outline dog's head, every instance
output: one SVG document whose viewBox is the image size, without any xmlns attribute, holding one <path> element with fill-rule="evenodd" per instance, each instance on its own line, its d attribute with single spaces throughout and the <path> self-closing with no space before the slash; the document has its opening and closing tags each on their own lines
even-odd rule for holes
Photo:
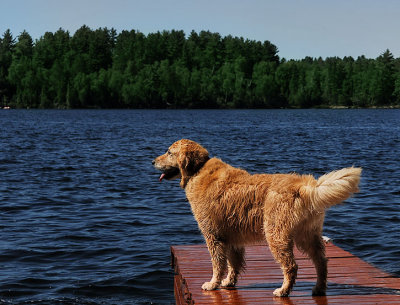
<svg viewBox="0 0 400 305">
<path fill-rule="evenodd" d="M 185 139 L 182 139 L 172 144 L 166 153 L 153 160 L 153 164 L 157 170 L 163 171 L 159 179 L 161 181 L 165 179 L 169 180 L 181 178 L 180 186 L 184 188 L 191 177 L 196 174 L 209 159 L 208 151 L 199 144 L 193 141 Z"/>
</svg>

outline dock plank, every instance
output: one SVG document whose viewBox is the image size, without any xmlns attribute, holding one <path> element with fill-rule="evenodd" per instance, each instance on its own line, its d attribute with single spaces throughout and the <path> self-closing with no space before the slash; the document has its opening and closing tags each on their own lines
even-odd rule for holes
<svg viewBox="0 0 400 305">
<path fill-rule="evenodd" d="M 311 261 L 302 253 L 295 248 L 295 255 L 299 268 L 297 281 L 290 297 L 284 298 L 274 297 L 272 293 L 276 287 L 280 287 L 282 279 L 282 274 L 278 264 L 274 260 L 266 244 L 246 247 L 246 271 L 240 276 L 236 289 L 219 289 L 215 291 L 202 291 L 201 286 L 205 281 L 209 281 L 212 275 L 210 256 L 205 245 L 194 245 L 172 246 L 171 251 L 172 264 L 175 272 L 174 285 L 176 304 L 263 304 L 277 304 L 281 305 L 312 304 L 322 305 L 341 304 L 400 304 L 400 278 L 395 277 L 365 262 L 356 256 L 330 243 L 326 247 L 326 252 L 328 259 L 328 285 L 327 296 L 319 297 L 312 297 L 311 292 L 316 280 L 315 270 Z"/>
</svg>

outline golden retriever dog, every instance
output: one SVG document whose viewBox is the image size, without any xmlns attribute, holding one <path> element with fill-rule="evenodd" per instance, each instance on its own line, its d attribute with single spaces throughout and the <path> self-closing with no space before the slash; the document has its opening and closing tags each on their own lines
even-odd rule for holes
<svg viewBox="0 0 400 305">
<path fill-rule="evenodd" d="M 245 265 L 245 244 L 267 241 L 272 254 L 281 267 L 284 277 L 282 286 L 272 293 L 276 296 L 288 296 L 296 280 L 298 267 L 293 254 L 294 244 L 309 256 L 316 268 L 317 280 L 312 295 L 324 295 L 327 287 L 327 260 L 325 256 L 325 246 L 322 237 L 322 231 L 325 209 L 342 202 L 357 191 L 362 168 L 346 168 L 326 174 L 317 179 L 310 175 L 284 174 L 250 174 L 243 169 L 235 168 L 216 158 L 210 158 L 207 150 L 194 141 L 183 139 L 172 144 L 166 153 L 153 160 L 153 166 L 162 172 L 160 179 L 180 179 L 180 185 L 185 191 L 193 213 L 206 242 L 211 257 L 213 273 L 211 280 L 202 285 L 203 290 L 213 290 L 219 287 L 233 287 Z"/>
</svg>

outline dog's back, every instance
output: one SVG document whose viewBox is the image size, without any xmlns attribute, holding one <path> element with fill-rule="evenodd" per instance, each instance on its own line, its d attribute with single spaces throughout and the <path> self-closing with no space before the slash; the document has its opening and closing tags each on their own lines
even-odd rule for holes
<svg viewBox="0 0 400 305">
<path fill-rule="evenodd" d="M 231 166 L 216 158 L 211 158 L 190 182 L 185 189 L 187 197 L 190 203 L 195 217 L 203 234 L 210 232 L 216 232 L 222 238 L 236 244 L 252 243 L 265 240 L 264 225 L 268 222 L 281 220 L 287 223 L 286 230 L 295 229 L 296 225 L 309 218 L 316 213 L 322 214 L 326 208 L 342 201 L 358 190 L 358 185 L 361 169 L 353 168 L 345 169 L 325 175 L 317 180 L 312 175 L 282 174 L 258 174 L 252 175 L 245 171 Z"/>
</svg>

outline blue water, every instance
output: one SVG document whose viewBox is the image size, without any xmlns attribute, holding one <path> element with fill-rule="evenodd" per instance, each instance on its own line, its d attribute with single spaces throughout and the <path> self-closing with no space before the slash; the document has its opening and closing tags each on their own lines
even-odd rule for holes
<svg viewBox="0 0 400 305">
<path fill-rule="evenodd" d="M 170 144 L 179 138 L 190 138 L 203 144 L 212 154 L 235 166 L 239 166 L 252 172 L 287 172 L 312 173 L 318 176 L 332 170 L 354 165 L 364 167 L 360 193 L 342 205 L 333 207 L 327 214 L 324 231 L 339 246 L 390 273 L 400 276 L 400 110 L 169 110 L 113 110 L 50 111 L 46 110 L 0 110 L 0 304 L 129 304 L 173 304 L 173 275 L 170 265 L 170 246 L 176 244 L 190 244 L 203 242 L 178 181 L 158 181 L 159 173 L 152 168 L 151 160 L 165 151 Z"/>
</svg>

